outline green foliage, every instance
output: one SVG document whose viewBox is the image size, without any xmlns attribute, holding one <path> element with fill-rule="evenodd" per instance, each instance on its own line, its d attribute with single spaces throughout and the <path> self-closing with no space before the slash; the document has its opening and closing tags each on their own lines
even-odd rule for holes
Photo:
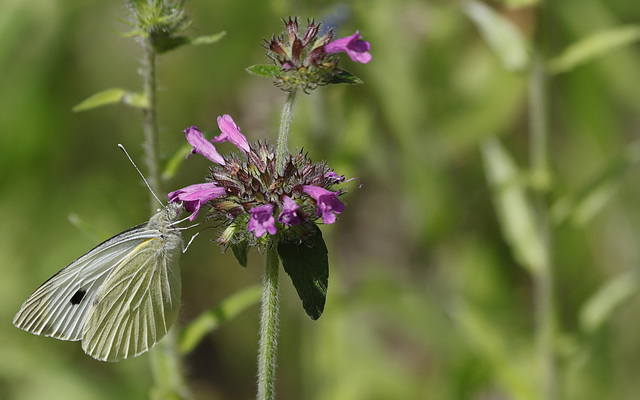
<svg viewBox="0 0 640 400">
<path fill-rule="evenodd" d="M 299 243 L 280 241 L 277 248 L 284 269 L 290 277 L 307 314 L 312 319 L 317 320 L 323 313 L 327 294 L 329 272 L 328 257 L 328 251 L 319 228 L 312 224 L 315 232 Z"/>
<path fill-rule="evenodd" d="M 340 37 L 359 30 L 372 46 L 373 61 L 364 66 L 343 58 L 339 64 L 363 79 L 366 85 L 322 87 L 298 99 L 290 140 L 317 160 L 325 159 L 340 173 L 361 178 L 364 186 L 343 196 L 347 207 L 333 226 L 322 228 L 331 261 L 331 286 L 321 319 L 309 322 L 300 309 L 298 296 L 282 273 L 277 398 L 314 400 L 536 398 L 537 363 L 533 290 L 530 269 L 537 245 L 515 251 L 526 245 L 532 183 L 529 173 L 528 61 L 534 30 L 550 38 L 550 170 L 552 174 L 547 194 L 550 211 L 556 301 L 556 352 L 559 362 L 558 384 L 563 400 L 634 399 L 640 388 L 635 372 L 640 368 L 638 278 L 640 231 L 640 189 L 636 139 L 640 118 L 640 52 L 633 23 L 640 20 L 640 9 L 628 0 L 541 2 L 512 11 L 518 1 L 481 2 L 491 18 L 507 21 L 520 38 L 489 39 L 480 22 L 470 18 L 465 2 L 410 0 L 402 2 L 383 0 L 354 8 L 337 33 Z M 89 7 L 70 2 L 0 1 L 0 71 L 3 78 L 0 93 L 0 207 L 3 217 L 0 250 L 3 268 L 0 337 L 0 398 L 11 400 L 149 398 L 148 355 L 116 364 L 97 363 L 84 355 L 77 344 L 29 335 L 8 323 L 26 297 L 41 282 L 105 237 L 147 219 L 147 190 L 115 144 L 123 143 L 137 162 L 143 159 L 140 110 L 127 107 L 101 107 L 89 113 L 71 113 L 71 107 L 95 91 L 116 86 L 139 91 L 139 47 L 113 33 L 125 30 L 126 9 L 118 2 L 91 2 Z M 231 114 L 251 141 L 275 137 L 284 94 L 267 82 L 247 76 L 244 66 L 268 62 L 260 41 L 281 30 L 280 19 L 294 13 L 319 19 L 337 10 L 324 3 L 297 4 L 295 10 L 280 2 L 192 2 L 184 4 L 193 23 L 178 35 L 188 37 L 226 30 L 229 36 L 212 46 L 186 46 L 158 57 L 160 149 L 165 161 L 164 193 L 202 180 L 210 163 L 197 155 L 182 163 L 188 151 L 182 131 L 191 125 L 213 127 L 217 115 Z M 184 362 L 196 398 L 254 398 L 257 312 L 249 308 L 202 338 Z M 210 239 L 219 236 L 200 226 L 186 232 L 202 231 L 181 259 L 184 293 L 179 325 L 187 327 L 238 292 L 260 282 L 264 255 L 254 254 L 242 270 L 230 252 L 222 253 Z M 614 39 L 568 58 L 572 47 L 604 32 L 615 32 Z M 506 168 L 509 177 L 491 186 L 486 177 Z M 70 212 L 79 217 L 81 230 L 66 220 Z M 554 62 L 573 59 L 560 74 Z M 515 74 L 506 65 L 526 66 Z M 234 151 L 222 143 L 219 151 Z"/>
<path fill-rule="evenodd" d="M 187 325 L 184 329 L 181 336 L 179 344 L 179 348 L 182 353 L 186 354 L 194 350 L 196 346 L 200 343 L 205 336 L 216 329 L 222 324 L 234 318 L 243 311 L 249 307 L 258 303 L 261 296 L 261 286 L 256 285 L 244 289 L 228 297 L 213 309 L 206 311 Z"/>
</svg>

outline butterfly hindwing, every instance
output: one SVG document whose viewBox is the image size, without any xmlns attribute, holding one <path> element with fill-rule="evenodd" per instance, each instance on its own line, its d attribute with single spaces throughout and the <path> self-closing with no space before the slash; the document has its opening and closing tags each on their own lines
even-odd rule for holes
<svg viewBox="0 0 640 400">
<path fill-rule="evenodd" d="M 115 361 L 140 354 L 148 350 L 164 336 L 177 317 L 179 306 L 181 288 L 180 273 L 175 260 L 179 256 L 180 238 L 172 231 L 161 236 L 149 239 L 139 245 L 128 258 L 122 261 L 100 288 L 89 311 L 82 336 L 82 345 L 85 352 L 95 358 L 107 361 Z"/>
</svg>

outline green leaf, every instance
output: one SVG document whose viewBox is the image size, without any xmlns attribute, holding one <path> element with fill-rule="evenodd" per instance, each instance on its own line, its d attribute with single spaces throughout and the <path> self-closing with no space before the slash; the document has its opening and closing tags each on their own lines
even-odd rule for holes
<svg viewBox="0 0 640 400">
<path fill-rule="evenodd" d="M 504 237 L 511 247 L 517 260 L 524 266 L 533 272 L 537 272 L 544 266 L 544 249 L 542 240 L 536 227 L 532 205 L 526 194 L 526 183 L 521 179 L 521 175 L 515 163 L 509 154 L 496 138 L 490 138 L 483 143 L 481 148 L 487 179 L 493 191 L 493 200 Z"/>
<path fill-rule="evenodd" d="M 361 84 L 364 82 L 360 78 L 354 75 L 347 71 L 341 70 L 341 72 L 337 74 L 332 76 L 329 84 Z"/>
<path fill-rule="evenodd" d="M 483 3 L 478 1 L 468 1 L 463 3 L 463 10 L 472 21 L 476 25 L 484 39 L 501 61 L 504 68 L 509 71 L 522 71 L 529 65 L 530 61 L 527 42 L 517 27 L 502 15 Z"/>
<path fill-rule="evenodd" d="M 328 284 L 328 252 L 320 230 L 316 225 L 312 225 L 315 232 L 300 243 L 286 242 L 282 241 L 278 243 L 278 250 L 284 269 L 290 277 L 297 292 L 309 317 L 315 320 L 321 316 L 324 309 Z"/>
<path fill-rule="evenodd" d="M 167 37 L 163 36 L 158 36 L 154 38 L 153 47 L 155 52 L 159 54 L 165 53 L 184 45 L 206 45 L 215 43 L 227 34 L 225 30 L 216 34 L 192 38 L 188 37 L 176 36 Z"/>
<path fill-rule="evenodd" d="M 626 147 L 625 152 L 619 157 L 614 160 L 601 171 L 592 178 L 586 185 L 576 192 L 562 197 L 555 202 L 551 208 L 551 216 L 554 223 L 559 224 L 563 223 L 568 220 L 578 226 L 583 226 L 606 205 L 613 196 L 618 187 L 623 174 L 632 166 L 640 162 L 640 141 L 636 141 Z"/>
<path fill-rule="evenodd" d="M 157 54 L 162 54 L 181 46 L 189 43 L 189 38 L 180 36 L 155 36 L 152 43 L 154 52 Z"/>
<path fill-rule="evenodd" d="M 222 39 L 226 34 L 226 31 L 225 31 L 218 32 L 220 33 L 205 36 L 201 36 L 190 39 L 189 44 L 192 45 L 206 45 L 215 43 Z"/>
<path fill-rule="evenodd" d="M 260 300 L 262 288 L 258 284 L 244 289 L 234 294 L 226 299 L 213 309 L 206 311 L 188 325 L 184 329 L 180 338 L 179 347 L 181 353 L 186 354 L 193 350 L 207 334 L 220 326 L 221 324 L 234 318 L 247 308 L 255 304 Z"/>
<path fill-rule="evenodd" d="M 177 150 L 169 160 L 166 165 L 162 173 L 162 180 L 168 180 L 173 178 L 181 164 L 185 161 L 187 155 L 190 154 L 192 147 L 189 143 L 185 143 Z"/>
<path fill-rule="evenodd" d="M 110 104 L 118 103 L 122 101 L 128 93 L 127 91 L 121 88 L 112 88 L 96 93 L 72 108 L 73 112 L 83 111 L 91 109 Z"/>
<path fill-rule="evenodd" d="M 640 288 L 640 274 L 635 270 L 619 275 L 603 285 L 586 303 L 581 310 L 580 315 L 580 325 L 585 332 L 592 333 L 602 326 L 615 310 L 637 293 Z"/>
<path fill-rule="evenodd" d="M 640 40 L 640 26 L 636 25 L 632 25 L 603 31 L 590 35 L 567 47 L 561 55 L 553 59 L 548 62 L 548 68 L 550 72 L 556 74 L 569 71 L 579 66 L 587 63 L 613 50 L 633 43 Z"/>
<path fill-rule="evenodd" d="M 247 242 L 243 240 L 239 243 L 233 244 L 230 246 L 236 259 L 242 267 L 247 267 L 249 247 Z"/>
<path fill-rule="evenodd" d="M 246 69 L 247 72 L 253 75 L 266 78 L 274 78 L 279 75 L 282 70 L 281 68 L 275 65 L 271 65 L 257 64 L 259 65 L 254 65 L 247 68 Z"/>
</svg>

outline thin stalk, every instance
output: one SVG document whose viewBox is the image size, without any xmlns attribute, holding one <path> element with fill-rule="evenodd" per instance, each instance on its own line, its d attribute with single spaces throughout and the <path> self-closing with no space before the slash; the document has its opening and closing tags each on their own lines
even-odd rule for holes
<svg viewBox="0 0 640 400">
<path fill-rule="evenodd" d="M 279 257 L 275 246 L 270 246 L 267 250 L 265 272 L 263 279 L 263 292 L 261 309 L 260 332 L 258 363 L 258 386 L 257 399 L 262 400 L 271 400 L 275 398 L 274 388 L 277 352 L 278 323 L 279 303 L 278 293 L 279 279 Z"/>
<path fill-rule="evenodd" d="M 278 138 L 277 143 L 277 150 L 276 159 L 277 171 L 280 175 L 284 169 L 285 156 L 288 152 L 288 137 L 290 129 L 290 124 L 292 119 L 295 102 L 297 91 L 297 89 L 294 89 L 288 93 L 286 101 L 282 111 Z"/>
<path fill-rule="evenodd" d="M 549 150 L 548 139 L 549 135 L 547 109 L 548 96 L 546 85 L 546 76 L 543 58 L 538 54 L 534 54 L 529 80 L 530 149 L 531 167 L 531 174 L 534 184 L 534 209 L 538 232 L 542 245 L 542 261 L 533 276 L 535 303 L 536 329 L 536 343 L 538 358 L 538 368 L 539 386 L 541 390 L 541 398 L 548 400 L 557 399 L 557 369 L 554 348 L 555 324 L 553 268 L 551 251 L 551 232 L 549 220 L 547 195 L 549 183 Z"/>
<path fill-rule="evenodd" d="M 150 38 L 145 38 L 142 44 L 143 50 L 143 61 L 141 71 L 143 82 L 143 88 L 147 101 L 146 106 L 143 110 L 144 117 L 143 124 L 144 130 L 147 173 L 147 179 L 152 190 L 157 194 L 161 194 L 160 164 L 156 104 L 155 54 Z M 189 398 L 182 367 L 182 361 L 178 350 L 176 329 L 171 329 L 168 333 L 156 346 L 151 352 L 150 361 L 154 382 L 154 387 L 152 392 L 156 394 L 155 398 L 165 398 L 170 397 Z M 158 208 L 157 199 L 150 193 L 150 211 Z"/>
</svg>

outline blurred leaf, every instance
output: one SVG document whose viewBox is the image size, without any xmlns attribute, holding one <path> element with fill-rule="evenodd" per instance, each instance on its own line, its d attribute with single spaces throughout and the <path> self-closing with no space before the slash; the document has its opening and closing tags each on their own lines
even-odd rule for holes
<svg viewBox="0 0 640 400">
<path fill-rule="evenodd" d="M 227 34 L 225 30 L 216 34 L 192 38 L 188 37 L 176 36 L 167 37 L 163 36 L 158 36 L 154 38 L 153 46 L 156 53 L 161 54 L 177 48 L 184 45 L 206 45 L 215 43 Z"/>
<path fill-rule="evenodd" d="M 538 272 L 544 264 L 543 260 L 544 252 L 543 244 L 536 228 L 533 209 L 525 190 L 525 185 L 520 178 L 521 175 L 515 163 L 507 151 L 496 138 L 490 138 L 483 143 L 481 148 L 487 179 L 493 191 L 493 200 L 504 237 L 511 247 L 517 260 L 532 272 Z"/>
<path fill-rule="evenodd" d="M 247 308 L 255 304 L 260 300 L 262 289 L 258 284 L 244 289 L 234 294 L 221 302 L 218 306 L 211 310 L 205 312 L 186 326 L 181 335 L 179 346 L 181 353 L 185 354 L 190 352 L 198 345 L 205 335 L 217 328 L 223 323 L 230 320 L 238 315 Z"/>
<path fill-rule="evenodd" d="M 541 0 L 500 0 L 501 2 L 511 9 L 515 9 L 531 7 L 539 4 Z"/>
<path fill-rule="evenodd" d="M 236 259 L 242 267 L 247 267 L 249 247 L 247 242 L 244 240 L 239 243 L 231 244 L 231 248 L 234 255 Z"/>
<path fill-rule="evenodd" d="M 282 69 L 275 65 L 269 65 L 257 64 L 259 65 L 254 65 L 247 68 L 246 67 L 246 71 L 253 75 L 261 77 L 270 78 L 274 78 L 280 73 Z"/>
<path fill-rule="evenodd" d="M 579 66 L 587 63 L 613 50 L 633 43 L 640 40 L 640 26 L 636 25 L 632 25 L 599 32 L 591 35 L 567 47 L 561 55 L 553 59 L 548 62 L 548 68 L 550 72 L 555 74 L 569 71 Z"/>
<path fill-rule="evenodd" d="M 129 99 L 133 98 L 135 100 L 129 100 L 128 104 L 135 105 L 140 102 L 140 94 L 133 94 L 121 88 L 112 88 L 94 94 L 77 105 L 73 107 L 73 112 L 83 111 L 91 109 L 110 104 L 113 104 L 121 102 L 127 102 L 126 99 L 129 98 Z"/>
<path fill-rule="evenodd" d="M 535 400 L 539 399 L 535 379 L 530 379 L 535 373 L 535 363 L 529 348 L 514 348 L 514 340 L 506 335 L 486 314 L 470 305 L 460 301 L 459 306 L 455 311 L 454 316 L 462 333 L 466 336 L 466 343 L 493 369 L 493 373 L 503 390 L 509 393 L 508 399 L 520 399 Z"/>
<path fill-rule="evenodd" d="M 579 316 L 581 328 L 588 333 L 592 333 L 598 329 L 611 317 L 615 310 L 637 293 L 640 288 L 640 275 L 636 269 L 631 271 L 621 274 L 607 282 L 590 298 L 582 308 Z"/>
<path fill-rule="evenodd" d="M 364 82 L 360 78 L 352 74 L 347 71 L 341 70 L 340 74 L 333 75 L 329 83 L 332 84 L 361 84 Z"/>
<path fill-rule="evenodd" d="M 218 32 L 220 33 L 205 36 L 201 36 L 190 39 L 190 43 L 188 44 L 195 45 L 206 45 L 215 43 L 222 39 L 226 34 L 226 31 L 225 31 Z"/>
<path fill-rule="evenodd" d="M 280 241 L 278 245 L 278 250 L 284 269 L 290 277 L 297 292 L 309 317 L 315 320 L 321 316 L 325 305 L 328 283 L 328 252 L 320 230 L 316 225 L 311 225 L 315 231 L 312 235 L 307 237 L 300 243 L 295 243 Z"/>
<path fill-rule="evenodd" d="M 176 175 L 177 171 L 182 163 L 186 160 L 186 156 L 190 154 L 192 147 L 189 143 L 185 143 L 176 151 L 166 164 L 166 165 L 162 173 L 162 179 L 167 180 L 171 179 Z"/>
<path fill-rule="evenodd" d="M 529 64 L 528 45 L 518 28 L 506 18 L 485 4 L 474 0 L 463 2 L 463 10 L 467 15 L 476 25 L 484 39 L 501 61 L 504 68 L 509 71 L 523 71 Z"/>
<path fill-rule="evenodd" d="M 640 162 L 640 140 L 627 146 L 625 152 L 618 158 L 614 160 L 608 165 L 579 191 L 573 194 L 564 196 L 555 202 L 551 208 L 551 216 L 554 223 L 560 224 L 569 219 L 576 225 L 584 225 L 605 206 L 612 197 L 623 174 L 632 166 Z"/>
<path fill-rule="evenodd" d="M 123 103 L 131 106 L 137 108 L 144 109 L 148 107 L 148 101 L 146 96 L 144 93 L 132 92 L 128 92 L 122 100 Z"/>
</svg>

